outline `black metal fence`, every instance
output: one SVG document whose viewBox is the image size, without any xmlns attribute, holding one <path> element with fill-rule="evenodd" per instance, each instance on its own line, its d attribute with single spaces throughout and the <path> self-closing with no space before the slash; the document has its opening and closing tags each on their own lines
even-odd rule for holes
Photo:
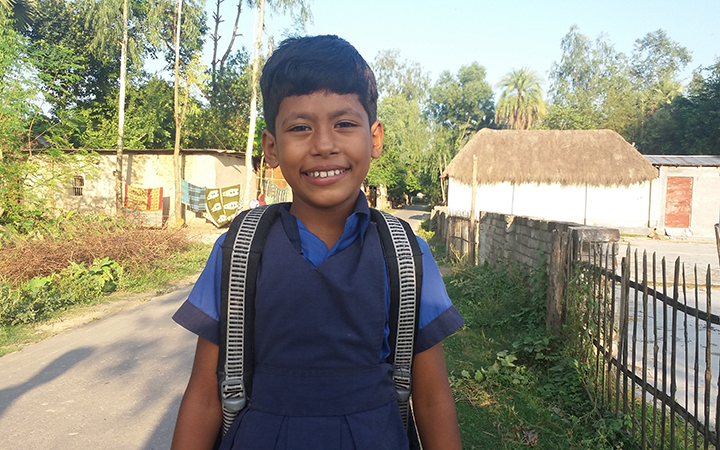
<svg viewBox="0 0 720 450">
<path fill-rule="evenodd" d="M 687 270 L 678 257 L 669 269 L 664 258 L 658 260 L 655 254 L 639 253 L 629 247 L 621 254 L 618 244 L 581 243 L 571 244 L 570 278 L 565 295 L 564 320 L 582 341 L 589 370 L 589 390 L 592 398 L 601 409 L 623 419 L 624 425 L 641 447 L 647 449 L 720 448 L 720 384 L 720 317 L 713 313 L 713 294 L 710 268 L 693 267 Z"/>
</svg>

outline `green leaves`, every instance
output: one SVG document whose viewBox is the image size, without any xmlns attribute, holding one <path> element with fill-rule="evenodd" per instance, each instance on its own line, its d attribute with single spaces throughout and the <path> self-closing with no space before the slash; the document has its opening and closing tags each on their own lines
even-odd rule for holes
<svg viewBox="0 0 720 450">
<path fill-rule="evenodd" d="M 69 267 L 59 273 L 44 277 L 36 277 L 15 289 L 8 283 L 0 282 L 0 325 L 13 325 L 33 323 L 48 318 L 55 312 L 75 304 L 88 303 L 116 290 L 123 276 L 122 266 L 106 257 L 94 261 L 90 268 L 85 269 L 84 264 L 71 263 Z"/>
<path fill-rule="evenodd" d="M 541 88 L 542 80 L 536 73 L 526 68 L 514 70 L 505 76 L 498 85 L 502 90 L 495 114 L 495 121 L 497 125 L 505 124 L 512 129 L 530 129 L 534 122 L 542 118 L 546 112 L 545 102 L 542 97 L 543 93 Z"/>
</svg>

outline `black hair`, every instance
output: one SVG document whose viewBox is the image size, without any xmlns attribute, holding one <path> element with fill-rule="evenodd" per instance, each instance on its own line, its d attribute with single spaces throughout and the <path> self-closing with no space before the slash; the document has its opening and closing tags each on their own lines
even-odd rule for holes
<svg viewBox="0 0 720 450">
<path fill-rule="evenodd" d="M 338 94 L 357 94 L 360 102 L 367 113 L 371 126 L 377 119 L 377 89 L 374 74 L 366 62 L 353 46 L 346 41 L 333 35 L 291 38 L 283 41 L 266 62 L 260 81 L 263 98 L 264 117 L 268 131 L 275 136 L 275 123 L 280 104 L 285 97 L 306 95 L 321 91 L 326 91 Z"/>
</svg>

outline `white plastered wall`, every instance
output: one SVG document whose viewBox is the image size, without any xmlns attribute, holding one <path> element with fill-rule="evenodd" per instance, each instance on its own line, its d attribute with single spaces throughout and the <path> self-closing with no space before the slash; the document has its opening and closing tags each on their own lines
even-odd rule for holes
<svg viewBox="0 0 720 450">
<path fill-rule="evenodd" d="M 646 230 L 649 222 L 651 190 L 650 181 L 628 186 L 601 187 L 585 186 L 563 186 L 559 184 L 520 184 L 502 183 L 478 186 L 476 194 L 476 213 L 482 211 L 591 225 L 616 227 L 631 230 Z M 451 214 L 469 215 L 472 191 L 470 186 L 450 179 L 448 193 L 448 209 Z"/>
<path fill-rule="evenodd" d="M 653 202 L 653 216 L 657 217 L 658 229 L 666 232 L 671 235 L 681 235 L 708 238 L 714 237 L 714 224 L 720 222 L 720 167 L 684 167 L 660 166 L 660 177 L 658 181 L 658 189 L 657 202 Z M 690 225 L 689 229 L 665 229 L 664 223 L 668 177 L 689 177 L 693 179 Z"/>
</svg>

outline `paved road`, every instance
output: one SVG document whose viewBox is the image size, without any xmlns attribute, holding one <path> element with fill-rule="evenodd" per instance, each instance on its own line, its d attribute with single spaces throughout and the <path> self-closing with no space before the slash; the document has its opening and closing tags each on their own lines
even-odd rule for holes
<svg viewBox="0 0 720 450">
<path fill-rule="evenodd" d="M 661 276 L 660 260 L 664 257 L 666 258 L 666 271 L 669 283 L 673 281 L 674 265 L 675 261 L 678 256 L 685 266 L 687 282 L 691 284 L 695 282 L 692 278 L 693 266 L 697 265 L 700 284 L 705 284 L 705 275 L 709 265 L 711 270 L 712 285 L 720 288 L 720 267 L 717 248 L 714 242 L 698 242 L 678 240 L 656 240 L 644 238 L 627 238 L 621 246 L 620 257 L 624 256 L 626 248 L 624 244 L 629 243 L 632 250 L 638 249 L 638 258 L 641 264 L 642 253 L 645 249 L 648 254 L 649 268 L 652 260 L 652 252 L 656 253 L 656 267 L 658 280 Z"/>
<path fill-rule="evenodd" d="M 154 298 L 133 308 L 63 333 L 0 358 L 0 450 L 96 450 L 169 449 L 179 403 L 190 373 L 196 337 L 174 323 L 170 318 L 190 292 L 193 282 L 185 282 L 174 292 Z M 416 229 L 422 220 L 429 218 L 429 213 L 416 206 L 396 213 Z"/>
<path fill-rule="evenodd" d="M 413 206 L 407 206 L 402 209 L 395 211 L 394 215 L 408 222 L 412 226 L 413 230 L 417 230 L 420 226 L 421 222 L 430 218 L 430 212 L 423 208 L 425 207 L 412 205 Z"/>
<path fill-rule="evenodd" d="M 188 295 L 192 284 L 186 283 L 179 290 L 153 299 L 136 307 L 61 334 L 0 358 L 0 450 L 168 449 L 180 399 L 188 378 L 191 365 L 195 338 L 171 321 L 171 315 Z"/>
</svg>

